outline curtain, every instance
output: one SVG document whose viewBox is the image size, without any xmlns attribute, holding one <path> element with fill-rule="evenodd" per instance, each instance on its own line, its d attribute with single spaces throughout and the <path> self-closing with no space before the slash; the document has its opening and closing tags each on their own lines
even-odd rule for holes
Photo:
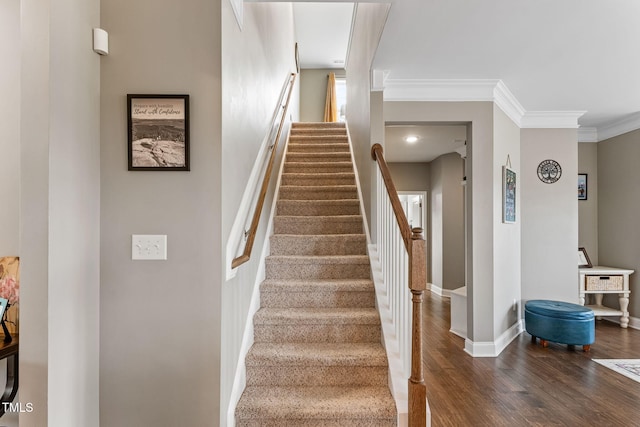
<svg viewBox="0 0 640 427">
<path fill-rule="evenodd" d="M 338 111 L 336 95 L 335 73 L 330 72 L 328 78 L 326 99 L 324 117 L 324 122 L 338 122 Z"/>
</svg>

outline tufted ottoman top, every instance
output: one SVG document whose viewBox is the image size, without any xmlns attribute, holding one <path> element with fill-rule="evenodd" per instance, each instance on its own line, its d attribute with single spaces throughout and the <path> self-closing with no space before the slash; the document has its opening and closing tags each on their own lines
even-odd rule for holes
<svg viewBox="0 0 640 427">
<path fill-rule="evenodd" d="M 576 304 L 566 302 L 547 300 L 530 300 L 525 303 L 525 310 L 537 314 L 554 318 L 573 320 L 589 320 L 594 318 L 594 312 L 589 308 Z"/>
</svg>

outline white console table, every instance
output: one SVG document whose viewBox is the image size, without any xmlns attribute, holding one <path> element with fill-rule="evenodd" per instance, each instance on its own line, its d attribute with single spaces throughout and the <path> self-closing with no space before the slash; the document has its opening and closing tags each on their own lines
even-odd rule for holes
<svg viewBox="0 0 640 427">
<path fill-rule="evenodd" d="M 629 321 L 629 315 L 628 308 L 630 291 L 629 286 L 629 275 L 635 272 L 632 270 L 599 266 L 589 268 L 579 268 L 579 300 L 581 305 L 585 305 L 585 299 L 587 294 L 593 294 L 595 298 L 595 305 L 586 305 L 591 308 L 596 316 L 620 316 L 620 327 L 627 328 Z M 602 302 L 604 294 L 618 294 L 619 300 L 619 309 L 615 309 L 603 306 Z M 606 284 L 608 280 L 622 282 L 620 287 L 612 286 L 610 290 L 605 284 L 601 287 L 592 285 L 590 290 L 587 281 L 598 282 Z"/>
</svg>

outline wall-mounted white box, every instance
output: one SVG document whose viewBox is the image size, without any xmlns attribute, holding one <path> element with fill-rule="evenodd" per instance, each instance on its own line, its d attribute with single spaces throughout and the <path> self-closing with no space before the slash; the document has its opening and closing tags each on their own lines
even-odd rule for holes
<svg viewBox="0 0 640 427">
<path fill-rule="evenodd" d="M 132 260 L 167 260 L 167 235 L 132 235 Z"/>
</svg>

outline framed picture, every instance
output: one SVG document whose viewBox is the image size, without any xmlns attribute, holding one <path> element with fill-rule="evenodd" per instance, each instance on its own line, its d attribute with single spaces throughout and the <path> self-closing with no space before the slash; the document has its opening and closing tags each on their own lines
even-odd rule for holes
<svg viewBox="0 0 640 427">
<path fill-rule="evenodd" d="M 579 247 L 578 250 L 578 267 L 581 268 L 591 268 L 592 266 L 591 262 L 585 248 L 583 247 Z"/>
<path fill-rule="evenodd" d="M 516 193 L 517 187 L 516 176 L 516 172 L 506 166 L 503 166 L 503 223 L 516 223 Z"/>
<path fill-rule="evenodd" d="M 588 193 L 587 180 L 587 174 L 583 174 L 582 173 L 578 174 L 578 200 L 587 200 Z"/>
<path fill-rule="evenodd" d="M 127 99 L 128 131 L 128 171 L 189 171 L 189 95 L 146 95 L 128 94 Z"/>
</svg>

